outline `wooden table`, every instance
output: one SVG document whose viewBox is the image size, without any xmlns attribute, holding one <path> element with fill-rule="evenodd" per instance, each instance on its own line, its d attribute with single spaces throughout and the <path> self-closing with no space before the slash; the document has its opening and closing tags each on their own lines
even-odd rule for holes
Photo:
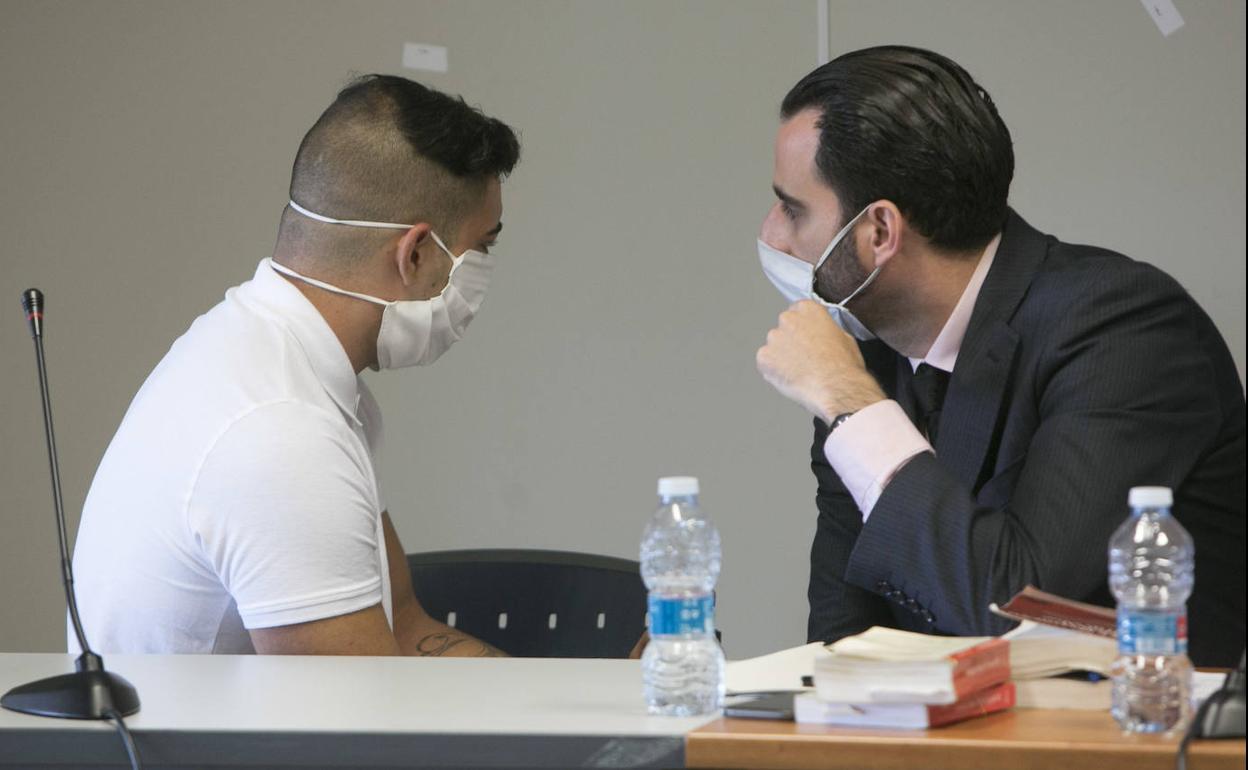
<svg viewBox="0 0 1248 770">
<path fill-rule="evenodd" d="M 1178 741 L 1176 737 L 1123 735 L 1107 713 L 1079 711 L 1013 710 L 929 731 L 877 730 L 832 727 L 763 720 L 720 719 L 690 733 L 686 743 L 686 768 L 742 768 L 782 770 L 830 769 L 881 770 L 896 768 L 931 770 L 1075 770 L 1082 767 L 1097 770 L 1173 770 Z M 1245 766 L 1245 740 L 1193 742 L 1189 750 L 1189 770 L 1243 770 Z"/>
</svg>

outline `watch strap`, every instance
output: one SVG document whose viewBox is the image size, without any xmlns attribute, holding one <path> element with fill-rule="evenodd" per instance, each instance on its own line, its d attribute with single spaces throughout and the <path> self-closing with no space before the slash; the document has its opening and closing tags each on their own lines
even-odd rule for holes
<svg viewBox="0 0 1248 770">
<path fill-rule="evenodd" d="M 828 425 L 828 433 L 829 435 L 856 413 L 854 412 L 845 412 L 847 413 L 842 413 L 835 416 Z"/>
</svg>

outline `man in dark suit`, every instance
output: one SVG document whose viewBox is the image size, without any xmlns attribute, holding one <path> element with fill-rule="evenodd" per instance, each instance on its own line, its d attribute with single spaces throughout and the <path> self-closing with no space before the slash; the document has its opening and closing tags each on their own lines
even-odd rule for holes
<svg viewBox="0 0 1248 770">
<path fill-rule="evenodd" d="M 1175 490 L 1174 514 L 1196 541 L 1196 584 L 1188 604 L 1191 657 L 1197 665 L 1235 665 L 1245 644 L 1245 401 L 1233 360 L 1210 318 L 1174 280 L 1155 268 L 1096 247 L 1070 245 L 1036 231 L 1006 205 L 1014 165 L 1010 136 L 988 94 L 957 64 L 929 51 L 886 46 L 847 54 L 807 75 L 785 98 L 776 146 L 774 185 L 778 200 L 764 223 L 759 248 L 764 270 L 792 304 L 757 355 L 759 370 L 778 390 L 816 414 L 812 457 L 819 515 L 811 556 L 809 638 L 831 641 L 876 625 L 961 635 L 996 634 L 1010 626 L 988 610 L 1029 584 L 1069 598 L 1113 606 L 1107 587 L 1107 544 L 1127 515 L 1127 492 L 1134 485 L 1165 485 Z"/>
</svg>

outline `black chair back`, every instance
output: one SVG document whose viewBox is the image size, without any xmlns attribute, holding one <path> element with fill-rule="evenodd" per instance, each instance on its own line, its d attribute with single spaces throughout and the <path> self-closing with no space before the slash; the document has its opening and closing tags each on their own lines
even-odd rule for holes
<svg viewBox="0 0 1248 770">
<path fill-rule="evenodd" d="M 517 657 L 624 658 L 631 651 L 645 627 L 646 593 L 636 561 L 590 554 L 541 550 L 482 549 L 420 553 L 407 555 L 416 595 L 429 615 Z"/>
</svg>

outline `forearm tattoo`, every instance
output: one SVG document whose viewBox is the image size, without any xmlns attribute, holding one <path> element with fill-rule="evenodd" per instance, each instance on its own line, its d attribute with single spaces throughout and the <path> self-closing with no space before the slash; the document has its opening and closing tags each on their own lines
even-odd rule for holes
<svg viewBox="0 0 1248 770">
<path fill-rule="evenodd" d="M 478 640 L 458 634 L 444 632 L 429 635 L 419 640 L 417 644 L 417 654 L 421 656 L 443 656 L 449 654 L 451 650 L 455 649 L 458 656 L 467 657 L 506 657 L 506 654 L 494 647 Z"/>
</svg>

